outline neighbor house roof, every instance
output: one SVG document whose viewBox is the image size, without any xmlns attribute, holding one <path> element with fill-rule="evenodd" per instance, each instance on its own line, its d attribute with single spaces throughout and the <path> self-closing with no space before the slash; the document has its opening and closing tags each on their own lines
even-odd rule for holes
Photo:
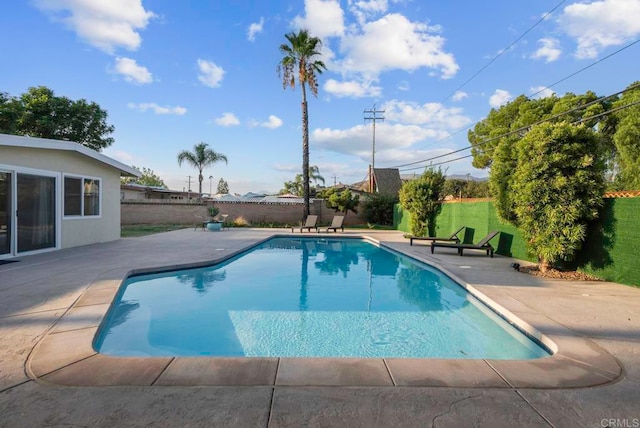
<svg viewBox="0 0 640 428">
<path fill-rule="evenodd" d="M 373 171 L 376 191 L 382 194 L 397 196 L 402 186 L 402 181 L 400 177 L 399 170 L 395 168 L 374 168 Z"/>
<path fill-rule="evenodd" d="M 57 150 L 75 152 L 108 165 L 120 171 L 121 175 L 139 177 L 142 175 L 140 171 L 96 151 L 88 148 L 76 142 L 56 140 L 33 137 L 4 134 L 0 134 L 0 146 L 33 148 L 42 149 Z"/>
</svg>

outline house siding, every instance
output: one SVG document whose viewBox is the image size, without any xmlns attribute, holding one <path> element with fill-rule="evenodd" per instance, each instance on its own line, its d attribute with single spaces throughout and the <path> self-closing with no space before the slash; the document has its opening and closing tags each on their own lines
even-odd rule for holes
<svg viewBox="0 0 640 428">
<path fill-rule="evenodd" d="M 62 198 L 62 184 L 63 174 L 68 174 L 101 178 L 101 215 L 97 218 L 64 218 L 62 211 L 56 213 L 61 219 L 60 248 L 66 248 L 89 244 L 116 240 L 120 238 L 120 171 L 104 163 L 75 152 L 46 149 L 0 146 L 0 164 L 22 168 L 31 168 L 58 173 L 60 182 L 57 188 L 60 193 L 58 197 Z"/>
</svg>

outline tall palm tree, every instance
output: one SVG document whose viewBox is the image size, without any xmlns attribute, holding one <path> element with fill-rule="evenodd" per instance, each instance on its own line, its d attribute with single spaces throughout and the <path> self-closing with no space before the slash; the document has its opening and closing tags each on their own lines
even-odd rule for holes
<svg viewBox="0 0 640 428">
<path fill-rule="evenodd" d="M 227 158 L 224 154 L 218 153 L 208 147 L 208 144 L 202 142 L 194 146 L 194 151 L 192 152 L 185 150 L 179 153 L 177 159 L 180 166 L 185 161 L 192 166 L 198 169 L 199 173 L 198 179 L 199 181 L 199 193 L 202 194 L 203 171 L 206 167 L 221 161 L 228 162 Z"/>
<path fill-rule="evenodd" d="M 320 55 L 319 49 L 322 43 L 319 38 L 310 36 L 308 30 L 302 29 L 297 33 L 293 32 L 284 35 L 288 42 L 280 45 L 280 52 L 284 55 L 277 68 L 278 74 L 283 80 L 283 89 L 290 87 L 295 90 L 296 82 L 302 88 L 302 135 L 303 157 L 302 169 L 303 175 L 303 191 L 305 216 L 309 215 L 310 211 L 309 192 L 309 148 L 308 125 L 308 113 L 306 91 L 307 84 L 312 94 L 317 97 L 318 89 L 317 75 L 322 73 L 326 68 L 324 62 L 313 58 Z"/>
</svg>

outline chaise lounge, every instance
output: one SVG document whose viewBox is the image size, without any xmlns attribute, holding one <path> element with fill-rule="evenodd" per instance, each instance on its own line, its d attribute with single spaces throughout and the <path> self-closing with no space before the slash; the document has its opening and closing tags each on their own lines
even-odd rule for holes
<svg viewBox="0 0 640 428">
<path fill-rule="evenodd" d="M 294 230 L 299 229 L 301 233 L 306 229 L 311 233 L 311 229 L 316 229 L 316 232 L 320 232 L 317 225 L 318 217 L 317 215 L 309 215 L 306 219 L 305 224 L 299 227 L 295 227 L 295 226 L 291 228 L 291 231 L 294 232 Z"/>
<path fill-rule="evenodd" d="M 331 225 L 327 227 L 326 232 L 328 232 L 332 230 L 337 233 L 337 229 L 341 229 L 342 232 L 344 232 L 344 225 L 343 227 L 344 220 L 344 216 L 341 216 L 337 215 L 333 217 Z"/>
<path fill-rule="evenodd" d="M 501 232 L 497 231 L 492 231 L 482 239 L 475 244 L 471 243 L 455 243 L 439 242 L 433 241 L 431 244 L 431 252 L 433 255 L 435 247 L 452 248 L 457 248 L 459 257 L 463 255 L 463 249 L 470 249 L 485 250 L 488 255 L 493 258 L 494 253 L 494 249 L 491 245 L 489 241 Z"/>
<path fill-rule="evenodd" d="M 457 235 L 463 230 L 464 230 L 466 226 L 462 226 L 448 237 L 423 237 L 411 235 L 405 235 L 404 237 L 410 239 L 410 245 L 413 245 L 413 241 L 416 240 L 437 241 L 450 242 L 458 243 L 461 241 Z"/>
</svg>

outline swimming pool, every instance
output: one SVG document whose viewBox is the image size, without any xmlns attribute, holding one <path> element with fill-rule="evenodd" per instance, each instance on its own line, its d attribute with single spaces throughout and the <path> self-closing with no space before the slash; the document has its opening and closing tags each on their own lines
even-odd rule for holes
<svg viewBox="0 0 640 428">
<path fill-rule="evenodd" d="M 233 356 L 256 357 L 353 357 L 529 359 L 549 356 L 548 352 L 489 309 L 443 273 L 432 267 L 360 239 L 279 238 L 271 239 L 216 266 L 130 277 L 122 286 L 94 341 L 94 346 L 100 353 L 118 356 Z"/>
</svg>

